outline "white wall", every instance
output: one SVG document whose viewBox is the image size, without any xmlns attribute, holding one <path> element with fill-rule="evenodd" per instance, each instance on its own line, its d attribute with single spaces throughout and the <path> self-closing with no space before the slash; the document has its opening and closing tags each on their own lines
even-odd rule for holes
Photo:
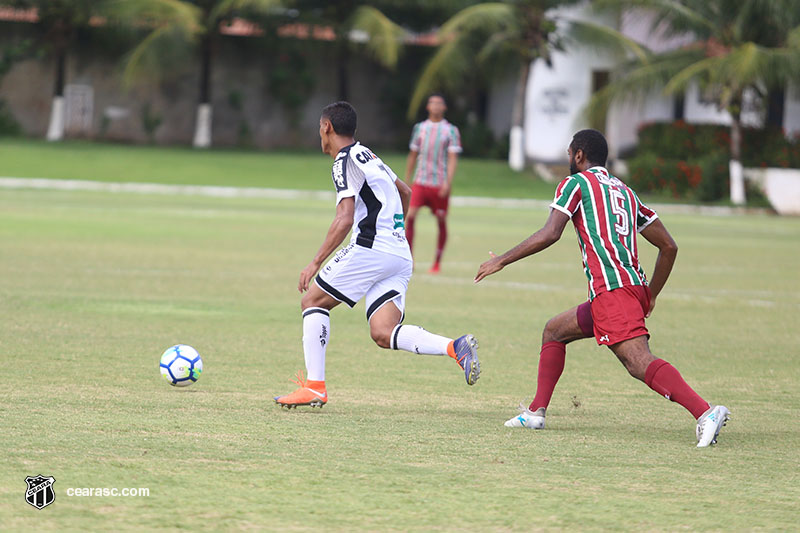
<svg viewBox="0 0 800 533">
<path fill-rule="evenodd" d="M 784 126 L 787 136 L 800 136 L 800 85 L 790 85 L 786 93 L 786 102 L 784 112 Z"/>
<path fill-rule="evenodd" d="M 527 158 L 542 161 L 553 162 L 566 160 L 567 147 L 575 131 L 588 126 L 584 115 L 586 103 L 591 95 L 593 71 L 611 70 L 617 62 L 613 57 L 579 46 L 570 46 L 566 51 L 552 54 L 552 69 L 541 60 L 534 62 L 528 82 L 524 125 L 525 131 L 525 153 Z M 596 20 L 584 6 L 576 8 L 557 10 L 558 14 L 571 18 Z M 608 25 L 614 25 L 614 20 L 607 20 Z"/>
<path fill-rule="evenodd" d="M 566 148 L 574 132 L 588 125 L 583 114 L 591 94 L 592 72 L 598 70 L 612 70 L 619 60 L 584 47 L 571 47 L 564 53 L 554 53 L 551 69 L 541 61 L 534 62 L 527 88 L 525 122 L 525 154 L 528 159 L 547 162 L 565 162 Z M 610 158 L 615 159 L 620 151 L 636 146 L 639 127 L 644 123 L 658 121 L 671 121 L 674 115 L 672 97 L 666 96 L 658 89 L 643 97 L 614 103 L 608 112 L 605 132 L 609 142 Z M 629 10 L 624 13 L 619 22 L 620 32 L 656 51 L 668 50 L 691 42 L 691 36 L 666 37 L 657 29 L 651 32 L 652 14 L 638 10 Z M 715 104 L 704 102 L 699 87 L 693 83 L 684 94 L 684 120 L 693 123 L 730 124 L 730 114 L 718 109 Z M 788 89 L 784 121 L 787 134 L 800 133 L 800 87 L 796 86 Z M 761 126 L 763 112 L 756 104 L 755 95 L 746 93 L 742 121 L 745 126 Z M 591 14 L 590 8 L 584 4 L 579 7 L 554 11 L 558 15 L 598 22 L 604 21 Z M 616 27 L 616 20 L 604 20 L 609 26 Z"/>
</svg>

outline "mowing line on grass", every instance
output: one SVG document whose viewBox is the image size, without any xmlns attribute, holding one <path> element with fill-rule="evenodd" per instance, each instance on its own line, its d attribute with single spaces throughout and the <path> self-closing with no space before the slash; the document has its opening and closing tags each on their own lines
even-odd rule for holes
<svg viewBox="0 0 800 533">
<path fill-rule="evenodd" d="M 75 180 L 40 178 L 0 177 L 0 188 L 11 189 L 35 189 L 73 191 L 90 191 L 120 193 L 197 196 L 232 198 L 255 198 L 297 200 L 316 200 L 333 201 L 336 195 L 331 191 L 324 191 L 247 187 L 186 185 L 173 185 L 154 183 L 143 183 L 99 182 L 87 180 Z M 543 209 L 549 207 L 550 200 L 453 196 L 450 200 L 451 205 L 458 207 L 476 207 L 510 209 Z M 680 204 L 650 204 L 658 211 L 674 214 L 695 214 L 715 216 L 729 216 L 745 214 L 770 214 L 771 210 L 760 208 L 750 208 Z"/>
</svg>

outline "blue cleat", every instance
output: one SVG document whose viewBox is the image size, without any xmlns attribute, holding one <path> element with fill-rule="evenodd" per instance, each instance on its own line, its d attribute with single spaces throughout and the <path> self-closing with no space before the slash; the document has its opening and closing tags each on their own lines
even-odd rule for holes
<svg viewBox="0 0 800 533">
<path fill-rule="evenodd" d="M 474 385 L 480 376 L 481 369 L 477 354 L 478 343 L 472 334 L 468 334 L 455 339 L 448 347 L 448 354 L 456 360 L 460 367 L 464 370 L 466 381 L 468 385 Z"/>
</svg>

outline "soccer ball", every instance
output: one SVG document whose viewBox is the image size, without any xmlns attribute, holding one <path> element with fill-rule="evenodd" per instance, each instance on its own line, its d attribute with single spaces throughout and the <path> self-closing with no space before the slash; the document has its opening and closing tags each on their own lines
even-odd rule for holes
<svg viewBox="0 0 800 533">
<path fill-rule="evenodd" d="M 166 350 L 161 357 L 160 362 L 160 371 L 162 375 L 171 385 L 183 387 L 190 385 L 198 380 L 203 369 L 203 362 L 198 352 L 190 346 L 186 345 L 175 345 Z"/>
</svg>

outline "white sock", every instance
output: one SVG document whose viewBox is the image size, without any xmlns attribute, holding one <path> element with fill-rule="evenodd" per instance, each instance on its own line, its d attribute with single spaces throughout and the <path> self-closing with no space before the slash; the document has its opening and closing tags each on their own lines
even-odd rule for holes
<svg viewBox="0 0 800 533">
<path fill-rule="evenodd" d="M 312 307 L 303 311 L 303 347 L 308 381 L 325 381 L 325 359 L 326 349 L 330 336 L 330 319 L 328 310 L 316 307 Z"/>
<path fill-rule="evenodd" d="M 392 349 L 396 349 L 412 352 L 419 354 L 438 355 L 447 355 L 447 348 L 452 339 L 431 333 L 421 327 L 413 325 L 397 325 L 392 332 L 391 345 Z"/>
</svg>

